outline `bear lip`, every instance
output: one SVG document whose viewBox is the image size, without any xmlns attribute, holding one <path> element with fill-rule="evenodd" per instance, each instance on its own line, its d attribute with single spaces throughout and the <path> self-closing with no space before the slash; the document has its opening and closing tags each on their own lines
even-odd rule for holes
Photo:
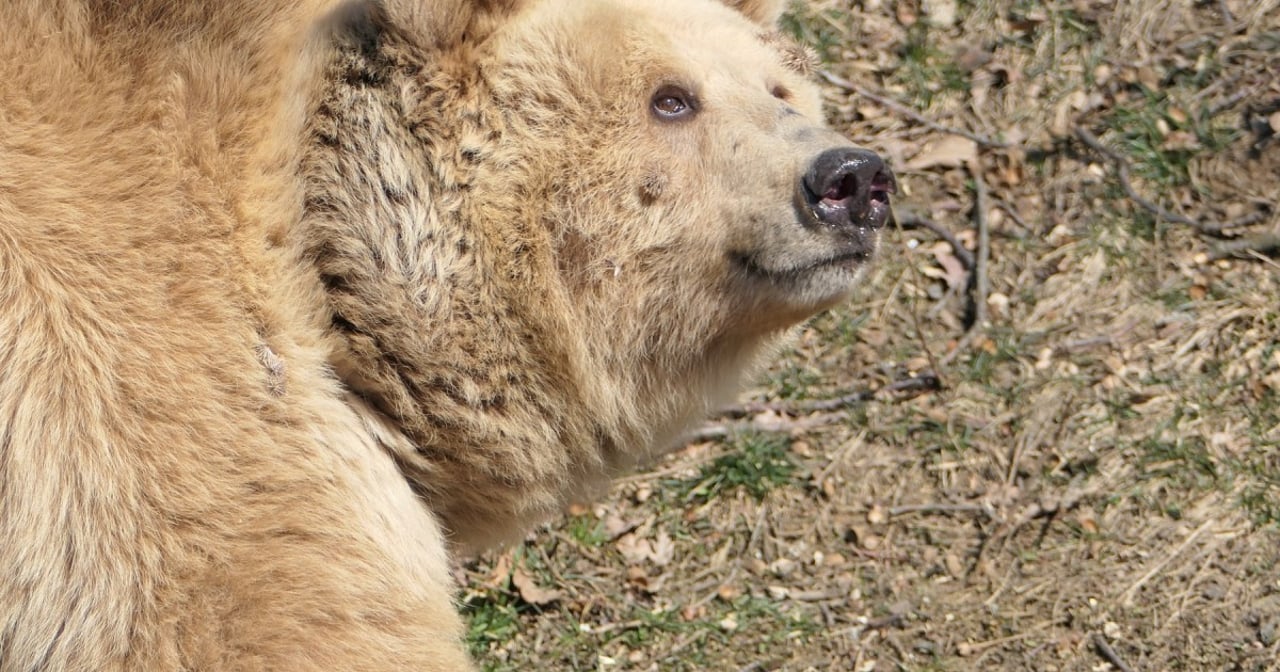
<svg viewBox="0 0 1280 672">
<path fill-rule="evenodd" d="M 751 274 L 772 281 L 793 281 L 826 268 L 840 268 L 851 272 L 872 260 L 873 254 L 872 250 L 861 248 L 820 258 L 812 262 L 781 267 L 771 267 L 762 263 L 758 254 L 739 253 L 734 255 L 736 262 Z"/>
</svg>

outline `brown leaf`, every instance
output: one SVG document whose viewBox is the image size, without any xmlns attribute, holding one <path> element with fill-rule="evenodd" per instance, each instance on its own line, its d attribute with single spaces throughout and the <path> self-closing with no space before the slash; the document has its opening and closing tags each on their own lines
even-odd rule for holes
<svg viewBox="0 0 1280 672">
<path fill-rule="evenodd" d="M 664 531 L 660 531 L 656 539 L 652 545 L 652 552 L 649 559 L 658 567 L 663 567 L 669 564 L 673 558 L 675 549 L 675 544 L 669 535 Z"/>
<path fill-rule="evenodd" d="M 562 592 L 558 590 L 545 588 L 538 586 L 534 579 L 522 567 L 516 567 L 512 573 L 511 578 L 512 583 L 516 588 L 524 601 L 530 604 L 538 606 L 549 604 L 558 600 L 562 597 Z"/>
<path fill-rule="evenodd" d="M 906 169 L 912 171 L 919 171 L 935 167 L 958 167 L 976 159 L 977 155 L 977 142 L 961 136 L 949 135 L 943 138 L 926 144 L 924 148 L 905 165 Z"/>
<path fill-rule="evenodd" d="M 507 583 L 510 578 L 513 564 L 512 555 L 512 551 L 507 551 L 498 557 L 493 568 L 483 583 L 486 587 L 496 589 L 505 589 Z"/>
<path fill-rule="evenodd" d="M 643 562 L 651 556 L 653 552 L 652 544 L 648 540 L 640 539 L 635 533 L 628 533 L 619 538 L 614 544 L 618 551 L 629 564 L 638 564 Z"/>
<path fill-rule="evenodd" d="M 637 528 L 639 524 L 638 522 L 629 522 L 615 514 L 609 514 L 604 520 L 604 529 L 610 540 L 617 539 L 623 535 Z"/>
<path fill-rule="evenodd" d="M 945 272 L 944 278 L 948 286 L 952 288 L 962 287 L 967 281 L 968 274 L 963 265 L 954 254 L 954 251 L 948 243 L 941 243 L 932 247 L 933 254 L 939 264 Z"/>
</svg>

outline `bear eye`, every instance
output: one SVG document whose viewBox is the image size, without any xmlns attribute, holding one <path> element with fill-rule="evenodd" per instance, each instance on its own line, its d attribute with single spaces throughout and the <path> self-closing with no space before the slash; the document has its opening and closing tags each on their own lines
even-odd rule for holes
<svg viewBox="0 0 1280 672">
<path fill-rule="evenodd" d="M 664 120 L 674 120 L 688 117 L 696 112 L 696 105 L 692 94 L 681 88 L 674 86 L 665 86 L 656 91 L 652 98 L 651 107 L 657 117 Z"/>
<path fill-rule="evenodd" d="M 781 85 L 773 85 L 770 90 L 771 95 L 779 100 L 788 101 L 791 96 L 791 92 L 785 87 Z"/>
</svg>

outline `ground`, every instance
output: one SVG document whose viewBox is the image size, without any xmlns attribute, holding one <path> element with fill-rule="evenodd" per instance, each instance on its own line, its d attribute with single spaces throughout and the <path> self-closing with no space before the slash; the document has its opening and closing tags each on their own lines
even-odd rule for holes
<svg viewBox="0 0 1280 672">
<path fill-rule="evenodd" d="M 1280 310 L 1280 0 L 993 2 L 989 0 L 865 0 L 795 5 L 783 27 L 820 52 L 831 125 L 891 159 L 903 186 L 880 261 L 858 298 L 814 320 L 761 383 L 689 445 L 648 472 L 621 480 L 605 502 L 583 503 L 515 548 L 471 560 L 465 567 L 463 607 L 470 620 L 472 649 L 486 670 L 1280 670 Z"/>
</svg>

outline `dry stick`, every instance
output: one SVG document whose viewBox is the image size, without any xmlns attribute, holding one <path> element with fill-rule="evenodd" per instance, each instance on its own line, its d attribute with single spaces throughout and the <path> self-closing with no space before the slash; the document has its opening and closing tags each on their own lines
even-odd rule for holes
<svg viewBox="0 0 1280 672">
<path fill-rule="evenodd" d="M 890 517 L 897 517 L 909 513 L 981 513 L 990 516 L 989 508 L 982 505 L 972 504 L 954 504 L 932 503 L 930 504 L 916 504 L 895 506 L 889 509 L 888 513 Z"/>
<path fill-rule="evenodd" d="M 1013 144 L 996 140 L 967 130 L 943 125 L 929 119 L 904 104 L 885 96 L 877 94 L 853 82 L 825 70 L 820 70 L 819 75 L 829 83 L 859 96 L 870 100 L 884 107 L 894 111 L 936 131 L 968 138 L 982 146 L 992 148 L 1010 148 Z"/>
<path fill-rule="evenodd" d="M 1250 87 L 1236 92 L 1211 106 L 1208 112 L 1208 116 L 1213 117 L 1228 109 L 1257 92 L 1258 87 Z"/>
<path fill-rule="evenodd" d="M 973 254 L 962 245 L 954 233 L 944 226 L 928 218 L 912 213 L 904 213 L 895 217 L 897 223 L 904 228 L 923 228 L 929 230 L 949 244 L 953 249 L 954 255 L 966 271 L 972 271 L 975 263 Z"/>
<path fill-rule="evenodd" d="M 977 244 L 977 254 L 975 262 L 975 323 L 980 326 L 984 325 L 988 318 L 987 301 L 989 290 L 988 270 L 990 262 L 990 234 L 987 213 L 989 206 L 989 193 L 982 171 L 983 167 L 980 159 L 974 159 L 968 166 L 974 180 L 976 193 L 975 220 L 978 235 Z"/>
<path fill-rule="evenodd" d="M 837 411 L 860 403 L 864 403 L 886 393 L 935 391 L 940 389 L 940 379 L 932 372 L 927 371 L 911 377 L 902 379 L 873 390 L 858 390 L 834 398 L 791 402 L 751 402 L 722 409 L 716 414 L 722 417 L 743 417 L 753 414 L 771 412 L 799 415 L 808 413 Z"/>
<path fill-rule="evenodd" d="M 976 159 L 967 166 L 975 182 L 976 199 L 974 216 L 977 230 L 977 251 L 974 264 L 971 301 L 974 307 L 974 318 L 967 331 L 954 348 L 942 358 L 938 364 L 939 369 L 946 366 L 970 345 L 983 330 L 988 317 L 987 308 L 987 301 L 989 294 L 988 268 L 990 260 L 990 235 L 987 214 L 989 199 L 988 189 L 982 174 L 981 159 Z"/>
<path fill-rule="evenodd" d="M 942 367 L 930 347 L 920 323 L 919 297 L 913 292 L 911 298 L 911 308 L 909 312 L 912 322 L 914 336 L 917 340 L 929 363 L 931 370 L 930 374 L 935 379 L 938 390 L 946 386 L 942 378 Z M 921 271 L 916 264 L 912 263 L 907 265 L 914 279 L 923 286 Z"/>
<path fill-rule="evenodd" d="M 1129 198 L 1143 208 L 1166 221 L 1189 226 L 1204 234 L 1218 235 L 1230 230 L 1256 223 L 1266 216 L 1262 213 L 1254 213 L 1230 222 L 1202 222 L 1168 210 L 1139 194 L 1131 182 L 1129 162 L 1126 158 L 1107 147 L 1095 136 L 1081 126 L 1076 126 L 1074 130 L 1076 135 L 1083 143 L 1106 157 L 1115 167 L 1120 185 Z"/>
<path fill-rule="evenodd" d="M 817 415 L 794 419 L 777 418 L 755 419 L 736 422 L 720 423 L 710 422 L 685 437 L 686 443 L 693 443 L 713 440 L 750 432 L 801 432 L 829 424 L 843 416 L 833 413 L 822 413 Z"/>
<path fill-rule="evenodd" d="M 1223 22 L 1229 27 L 1234 27 L 1236 21 L 1225 0 L 1219 0 L 1218 4 L 1221 15 L 1222 13 Z"/>
<path fill-rule="evenodd" d="M 1265 233 L 1254 236 L 1250 236 L 1223 243 L 1215 247 L 1210 256 L 1213 261 L 1230 257 L 1246 257 L 1253 253 L 1269 256 L 1280 254 L 1280 233 Z"/>
<path fill-rule="evenodd" d="M 1167 210 L 1139 194 L 1133 186 L 1130 180 L 1129 164 L 1127 159 L 1104 145 L 1099 139 L 1087 130 L 1080 126 L 1076 126 L 1074 130 L 1077 137 L 1086 145 L 1105 156 L 1116 167 L 1119 180 L 1122 188 L 1129 198 L 1147 210 L 1170 222 L 1179 223 L 1198 228 L 1199 223 L 1183 215 Z"/>
<path fill-rule="evenodd" d="M 1120 596 L 1120 603 L 1126 607 L 1131 606 L 1134 597 L 1139 589 L 1168 565 L 1173 559 L 1179 555 L 1215 522 L 1213 518 L 1206 521 L 1195 530 L 1170 553 L 1164 557 L 1142 576 L 1127 588 Z"/>
<path fill-rule="evenodd" d="M 853 449 L 861 447 L 866 437 L 866 430 L 864 430 L 851 440 L 846 442 L 839 450 L 836 455 L 831 458 L 828 465 L 814 475 L 813 482 L 819 489 L 823 489 L 823 484 L 834 470 Z"/>
<path fill-rule="evenodd" d="M 1133 672 L 1133 669 L 1128 665 L 1120 657 L 1110 646 L 1102 635 L 1095 633 L 1092 638 L 1094 646 L 1104 658 L 1122 672 Z"/>
</svg>

